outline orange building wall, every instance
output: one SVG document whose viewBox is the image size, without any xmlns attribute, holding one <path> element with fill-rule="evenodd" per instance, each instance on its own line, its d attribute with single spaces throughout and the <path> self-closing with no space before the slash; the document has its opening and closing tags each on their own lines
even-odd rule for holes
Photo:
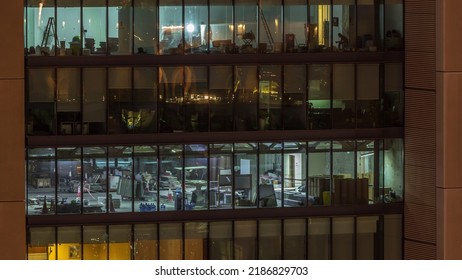
<svg viewBox="0 0 462 280">
<path fill-rule="evenodd" d="M 0 133 L 0 242 L 0 259 L 26 259 L 26 254 L 25 186 L 24 185 L 25 164 L 24 146 L 24 67 L 23 34 L 23 1 L 11 0 L 4 0 L 0 12 L 0 34 L 2 39 L 0 43 Z"/>
</svg>

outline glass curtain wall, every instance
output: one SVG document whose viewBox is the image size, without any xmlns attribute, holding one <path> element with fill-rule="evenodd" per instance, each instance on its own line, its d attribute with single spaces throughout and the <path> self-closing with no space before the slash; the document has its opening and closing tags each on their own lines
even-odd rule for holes
<svg viewBox="0 0 462 280">
<path fill-rule="evenodd" d="M 258 248 L 257 233 L 257 221 L 253 221 L 234 221 L 234 259 L 239 260 L 253 260 L 257 259 Z"/>
<path fill-rule="evenodd" d="M 128 112 L 128 116 L 132 116 L 132 130 L 136 133 L 148 133 L 157 132 L 157 115 L 158 79 L 158 72 L 156 67 L 138 67 L 133 69 L 133 99 L 132 110 Z"/>
<path fill-rule="evenodd" d="M 309 22 L 306 28 L 307 40 L 307 44 L 309 51 L 314 52 L 319 52 L 326 51 L 330 50 L 332 45 L 331 32 L 331 21 L 332 9 L 331 0 L 310 0 L 309 3 Z"/>
<path fill-rule="evenodd" d="M 122 67 L 118 68 L 108 68 L 108 88 L 107 92 L 108 100 L 108 116 L 107 125 L 109 134 L 119 134 L 132 132 L 135 127 L 135 118 L 132 107 L 133 98 L 132 89 L 132 69 L 127 67 Z"/>
<path fill-rule="evenodd" d="M 68 188 L 67 181 L 57 182 L 56 177 L 56 166 L 55 149 L 51 148 L 33 148 L 28 150 L 27 177 L 27 204 L 28 208 L 27 215 L 45 214 L 49 214 L 48 208 L 50 199 L 54 198 L 58 183 L 60 188 Z"/>
<path fill-rule="evenodd" d="M 134 196 L 138 198 L 135 204 L 135 212 L 153 212 L 157 211 L 158 203 L 158 163 L 157 146 L 134 146 Z"/>
<path fill-rule="evenodd" d="M 81 78 L 81 71 L 77 68 L 57 68 L 57 95 L 56 106 L 58 126 L 58 135 L 65 135 L 82 134 L 82 121 L 81 98 L 81 88 L 80 84 Z"/>
<path fill-rule="evenodd" d="M 132 238 L 132 225 L 110 225 L 108 228 L 108 236 L 109 260 L 128 260 L 132 259 L 132 248 L 131 244 L 133 243 Z"/>
<path fill-rule="evenodd" d="M 234 84 L 236 104 L 234 114 L 234 123 L 235 127 L 234 130 L 241 131 L 252 131 L 258 129 L 258 117 L 257 113 L 258 103 L 258 94 L 259 88 L 257 72 L 257 66 L 235 66 L 235 80 Z"/>
<path fill-rule="evenodd" d="M 355 64 L 333 64 L 333 75 L 332 90 L 333 94 L 332 99 L 332 110 L 333 128 L 355 128 Z"/>
<path fill-rule="evenodd" d="M 134 244 L 133 252 L 135 260 L 154 260 L 158 259 L 159 242 L 158 241 L 158 224 L 139 224 L 134 226 L 133 246 Z"/>
<path fill-rule="evenodd" d="M 109 147 L 108 153 L 109 167 L 113 182 L 110 183 L 110 186 L 108 198 L 108 208 L 109 212 L 133 212 L 133 203 L 134 203 L 142 199 L 141 196 L 144 192 L 135 190 L 133 183 L 133 147 L 127 146 L 116 146 L 112 147 Z"/>
<path fill-rule="evenodd" d="M 82 93 L 82 102 L 83 106 L 82 111 L 82 134 L 105 134 L 107 125 L 106 120 L 106 109 L 107 105 L 106 92 L 107 82 L 106 69 L 102 68 L 83 68 L 82 73 L 83 78 L 82 83 L 83 92 Z"/>
<path fill-rule="evenodd" d="M 202 205 L 197 205 L 198 198 L 202 198 L 204 200 L 207 193 L 208 167 L 209 164 L 208 159 L 208 149 L 207 145 L 201 144 L 189 144 L 185 146 L 184 176 L 185 183 L 184 186 L 185 199 L 184 204 L 184 209 L 189 210 L 200 210 L 207 209 L 207 205 L 205 201 L 203 201 Z"/>
<path fill-rule="evenodd" d="M 305 52 L 308 50 L 310 25 L 309 27 L 308 22 L 308 9 L 306 0 L 289 0 L 284 2 L 284 23 L 283 27 L 284 33 L 284 50 L 286 53 Z"/>
<path fill-rule="evenodd" d="M 403 49 L 403 30 L 404 32 L 403 23 L 403 0 L 385 0 L 384 11 L 384 30 L 385 36 L 384 41 L 385 50 L 395 51 L 399 51 Z"/>
<path fill-rule="evenodd" d="M 281 0 L 259 0 L 259 24 L 258 28 L 259 32 L 259 36 L 258 53 L 280 53 L 284 51 L 283 38 L 283 23 L 283 6 Z"/>
<path fill-rule="evenodd" d="M 258 164 L 259 168 L 258 205 L 260 208 L 271 207 L 282 207 L 284 202 L 283 192 L 284 186 L 284 181 L 282 180 L 283 170 L 282 143 L 261 143 L 259 146 L 259 158 Z"/>
<path fill-rule="evenodd" d="M 84 213 L 94 213 L 107 212 L 108 206 L 107 196 L 108 184 L 108 177 L 107 154 L 107 149 L 104 147 L 83 147 L 83 188 Z"/>
<path fill-rule="evenodd" d="M 357 46 L 356 38 L 357 30 L 357 12 L 355 4 L 355 0 L 333 0 L 333 4 L 332 23 L 332 41 L 333 49 L 340 51 L 348 51 L 355 50 L 357 47 L 361 49 L 361 45 Z"/>
<path fill-rule="evenodd" d="M 255 143 L 234 143 L 234 191 L 236 194 L 236 208 L 256 207 L 257 199 L 257 183 L 259 179 L 257 171 L 258 169 L 258 159 L 257 155 L 258 145 Z"/>
<path fill-rule="evenodd" d="M 234 41 L 239 50 L 239 53 L 248 53 L 252 54 L 257 52 L 257 41 L 259 37 L 258 22 L 259 15 L 258 6 L 258 2 L 251 0 L 234 0 L 235 19 L 235 23 L 234 31 L 235 37 Z"/>
<path fill-rule="evenodd" d="M 107 15 L 106 0 L 83 0 L 82 3 L 83 8 L 82 11 L 82 19 L 83 35 L 82 46 L 83 48 L 82 55 L 88 55 L 92 54 L 97 55 L 105 55 L 107 52 Z M 60 55 L 66 55 L 66 50 L 61 47 L 60 50 L 61 51 Z"/>
<path fill-rule="evenodd" d="M 159 107 L 159 132 L 174 132 L 183 131 L 184 127 L 184 113 L 183 109 L 184 99 L 184 67 L 159 67 L 159 101 L 158 105 Z"/>
<path fill-rule="evenodd" d="M 183 173 L 184 160 L 183 147 L 182 145 L 164 145 L 159 147 L 159 160 L 160 164 L 159 175 L 159 196 L 160 200 L 159 211 L 168 211 L 183 210 L 183 185 L 184 180 Z"/>
<path fill-rule="evenodd" d="M 185 260 L 204 260 L 209 259 L 208 254 L 207 245 L 208 223 L 198 222 L 189 222 L 184 224 L 184 244 Z"/>
<path fill-rule="evenodd" d="M 356 176 L 355 145 L 355 141 L 333 141 L 332 163 L 333 185 L 332 197 L 333 199 L 332 203 L 335 205 L 344 204 L 354 204 L 356 199 L 356 184 L 355 180 Z"/>
<path fill-rule="evenodd" d="M 134 43 L 134 52 L 137 54 L 158 54 L 158 49 L 159 39 L 157 31 L 158 29 L 158 21 L 157 0 L 134 0 L 134 32 L 133 37 Z"/>
<path fill-rule="evenodd" d="M 356 67 L 356 93 L 357 97 L 356 104 L 356 120 L 358 128 L 368 128 L 381 126 L 379 117 L 381 95 L 380 88 L 380 65 L 376 64 L 358 64 Z"/>
<path fill-rule="evenodd" d="M 308 143 L 308 182 L 306 190 L 309 200 L 308 205 L 319 205 L 330 206 L 332 202 L 332 153 L 331 149 L 332 145 L 332 141 L 312 141 Z"/>
<path fill-rule="evenodd" d="M 81 9 L 79 0 L 56 0 L 56 22 L 55 22 L 57 38 L 59 40 L 60 48 L 64 47 L 66 55 L 78 56 L 82 54 L 82 40 L 83 34 L 81 18 Z M 43 38 L 50 37 L 48 34 L 54 34 L 52 26 L 50 21 L 55 21 L 48 18 L 47 25 L 45 28 Z M 49 51 L 46 48 L 42 51 Z"/>
<path fill-rule="evenodd" d="M 56 77 L 56 69 L 28 69 L 28 87 L 27 96 L 28 100 L 27 105 L 27 118 L 26 131 L 28 135 L 50 135 L 55 133 L 56 122 L 55 107 Z"/>
<path fill-rule="evenodd" d="M 236 32 L 234 21 L 234 8 L 232 0 L 209 0 L 210 12 L 210 26 L 206 26 L 205 22 L 200 24 L 201 39 L 202 45 L 204 45 L 206 50 L 213 54 L 233 53 L 237 53 L 238 51 L 235 44 Z M 241 32 L 243 28 L 241 24 Z"/>
<path fill-rule="evenodd" d="M 282 258 L 285 260 L 297 260 L 306 259 L 307 250 L 302 249 L 307 247 L 307 237 L 306 239 L 307 232 L 306 219 L 287 219 L 283 221 L 283 254 Z"/>
<path fill-rule="evenodd" d="M 233 223 L 230 221 L 226 221 L 222 222 L 209 222 L 209 239 L 208 248 L 211 260 L 229 260 L 234 259 L 233 254 Z"/>
<path fill-rule="evenodd" d="M 258 114 L 258 126 L 260 130 L 280 130 L 282 126 L 282 101 L 282 69 L 280 65 L 261 65 L 259 71 L 259 101 L 258 105 L 259 109 Z"/>
<path fill-rule="evenodd" d="M 81 148 L 77 147 L 63 147 L 57 149 L 57 179 L 59 183 L 57 190 L 57 197 L 50 197 L 48 202 L 46 198 L 44 201 L 44 208 L 46 203 L 48 203 L 48 212 L 62 214 L 77 213 L 81 213 L 85 206 L 89 205 L 90 201 L 83 201 L 83 193 L 87 192 L 87 193 L 91 194 L 88 185 L 83 185 L 82 182 L 83 178 L 81 162 Z"/>
<path fill-rule="evenodd" d="M 233 66 L 209 66 L 209 88 L 208 92 L 209 106 L 210 113 L 209 118 L 210 125 L 209 127 L 210 131 L 232 131 L 234 127 L 233 125 L 234 99 L 235 92 L 233 85 Z"/>
<path fill-rule="evenodd" d="M 285 130 L 307 129 L 307 78 L 306 65 L 284 65 L 283 72 L 284 77 L 282 99 L 282 128 Z"/>
<path fill-rule="evenodd" d="M 209 111 L 210 95 L 208 91 L 208 75 L 206 66 L 186 66 L 184 74 L 186 83 L 184 89 L 184 102 L 185 131 L 201 131 L 199 132 L 209 131 Z"/>
<path fill-rule="evenodd" d="M 234 183 L 233 160 L 233 144 L 211 144 L 209 147 L 210 158 L 209 156 L 209 193 L 208 200 L 210 209 L 232 208 L 232 201 L 237 202 L 239 198 L 233 190 Z M 207 207 L 207 197 L 202 190 L 196 197 L 196 205 L 203 202 Z M 221 196 L 223 196 L 223 202 L 226 196 L 226 203 L 221 204 Z M 201 199 L 199 195 L 201 193 L 204 197 Z"/>
<path fill-rule="evenodd" d="M 207 46 L 208 40 L 203 40 L 203 38 L 211 35 L 204 35 L 207 26 L 210 30 L 209 15 L 209 9 L 207 0 L 185 0 L 184 3 L 184 48 L 185 53 L 204 53 L 208 51 Z"/>
<path fill-rule="evenodd" d="M 31 228 L 29 231 L 29 241 L 27 249 L 27 260 L 57 260 L 56 240 L 56 236 L 53 228 L 49 227 L 38 227 L 36 228 Z"/>
<path fill-rule="evenodd" d="M 159 0 L 159 54 L 163 55 L 170 54 L 182 54 L 184 49 L 184 43 L 183 8 L 181 0 Z"/>
<path fill-rule="evenodd" d="M 307 201 L 307 153 L 307 147 L 306 142 L 284 142 L 283 167 L 284 172 L 283 175 L 283 189 L 282 198 L 284 207 L 305 207 L 313 204 L 313 197 L 309 197 Z"/>
<path fill-rule="evenodd" d="M 332 128 L 332 65 L 308 65 L 308 107 L 309 129 L 328 129 Z"/>
</svg>

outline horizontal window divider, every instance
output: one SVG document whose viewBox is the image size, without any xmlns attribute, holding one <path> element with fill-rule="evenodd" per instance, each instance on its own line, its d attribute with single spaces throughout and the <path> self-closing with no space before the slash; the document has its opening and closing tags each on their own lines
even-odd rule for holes
<svg viewBox="0 0 462 280">
<path fill-rule="evenodd" d="M 29 148 L 37 147 L 82 146 L 102 146 L 125 145 L 165 144 L 200 143 L 204 144 L 221 143 L 246 142 L 305 141 L 318 140 L 381 139 L 404 138 L 404 127 L 387 127 L 385 128 L 345 129 L 313 130 L 302 130 L 278 131 L 274 130 L 268 131 L 243 131 L 221 132 L 189 132 L 167 133 L 135 134 L 82 135 L 71 135 L 63 137 L 58 135 L 40 136 L 26 136 L 26 146 Z"/>
<path fill-rule="evenodd" d="M 255 54 L 226 54 L 218 55 L 208 54 L 186 55 L 128 55 L 106 56 L 67 56 L 63 57 L 59 56 L 54 57 L 50 56 L 34 56 L 26 57 L 26 67 L 91 67 L 89 66 L 100 67 L 123 66 L 125 67 L 134 66 L 148 66 L 157 65 L 161 66 L 172 65 L 214 65 L 231 64 L 235 65 L 240 64 L 286 64 L 331 63 L 363 62 L 368 63 L 395 62 L 400 62 L 404 61 L 404 52 L 400 51 L 393 51 L 391 52 L 341 52 L 309 53 Z"/>
</svg>

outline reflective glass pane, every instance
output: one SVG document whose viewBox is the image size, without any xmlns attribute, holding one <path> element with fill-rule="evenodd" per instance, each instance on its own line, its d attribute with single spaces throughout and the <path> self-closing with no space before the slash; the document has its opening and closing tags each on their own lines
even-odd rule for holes
<svg viewBox="0 0 462 280">
<path fill-rule="evenodd" d="M 82 113 L 83 111 L 82 122 L 82 134 L 106 134 L 106 108 L 107 104 L 106 99 L 106 88 L 107 86 L 106 69 L 102 68 L 84 68 L 82 71 L 83 81 L 82 85 L 83 89 L 83 106 Z"/>
<path fill-rule="evenodd" d="M 117 146 L 113 147 L 109 147 L 108 153 L 109 159 L 110 185 L 109 183 L 108 208 L 108 212 L 132 212 L 133 206 L 133 200 L 137 200 L 141 199 L 142 191 L 134 193 L 133 180 L 133 170 L 132 151 L 132 147 L 126 146 Z"/>
<path fill-rule="evenodd" d="M 286 130 L 306 129 L 306 117 L 307 109 L 306 105 L 307 95 L 306 65 L 284 65 L 284 89 L 282 97 L 282 115 L 283 129 Z"/>
<path fill-rule="evenodd" d="M 359 204 L 369 204 L 369 201 L 373 202 L 373 195 L 376 183 L 375 168 L 378 155 L 376 152 L 376 147 L 377 141 L 367 140 L 358 140 L 357 143 L 357 157 L 356 155 L 357 168 L 356 191 L 354 203 Z"/>
<path fill-rule="evenodd" d="M 152 68 L 133 68 L 134 82 L 132 113 L 133 129 L 134 133 L 148 133 L 157 132 L 157 113 L 158 79 L 157 68 L 152 67 Z"/>
<path fill-rule="evenodd" d="M 380 69 L 378 64 L 358 64 L 356 69 L 357 73 L 356 90 L 357 94 L 356 113 L 357 127 L 362 128 L 380 127 L 379 119 L 380 109 Z"/>
<path fill-rule="evenodd" d="M 109 225 L 109 260 L 130 260 L 132 254 L 131 250 L 132 246 L 131 245 L 132 241 L 131 236 L 132 229 L 131 225 Z"/>
<path fill-rule="evenodd" d="M 183 37 L 184 39 L 183 31 L 184 27 L 183 22 L 183 8 L 182 1 L 176 0 L 159 0 L 159 54 L 179 54 L 183 53 Z"/>
<path fill-rule="evenodd" d="M 403 118 L 404 90 L 403 92 L 404 84 L 403 65 L 399 63 L 386 63 L 384 67 L 384 81 L 383 104 L 383 112 L 384 126 L 403 126 Z"/>
<path fill-rule="evenodd" d="M 158 179 L 158 165 L 157 146 L 134 146 L 134 189 L 135 195 L 138 199 L 135 200 L 135 212 L 154 212 L 158 210 L 158 189 L 157 185 Z"/>
<path fill-rule="evenodd" d="M 233 99 L 234 95 L 233 88 L 233 70 L 232 66 L 210 66 L 209 71 L 209 88 L 210 128 L 209 126 L 210 131 L 233 131 Z"/>
<path fill-rule="evenodd" d="M 233 180 L 234 180 L 232 163 L 233 159 L 232 152 L 232 144 L 211 144 L 209 147 L 210 151 L 209 166 L 209 184 L 210 188 L 209 191 L 210 209 L 232 208 L 233 193 L 235 199 L 239 198 L 233 192 Z M 227 203 L 224 203 L 225 199 Z M 223 203 L 221 203 L 222 199 Z"/>
<path fill-rule="evenodd" d="M 235 20 L 235 25 L 234 29 L 235 33 L 235 41 L 236 45 L 239 49 L 239 53 L 256 53 L 257 47 L 258 32 L 259 32 L 257 24 L 258 14 L 258 8 L 257 3 L 259 2 L 248 0 L 234 0 Z"/>
<path fill-rule="evenodd" d="M 283 223 L 284 228 L 283 255 L 283 260 L 299 260 L 306 259 L 306 251 L 302 248 L 307 248 L 306 244 L 307 239 L 306 237 L 307 233 L 306 228 L 306 219 L 286 219 Z"/>
<path fill-rule="evenodd" d="M 333 7 L 332 28 L 333 46 L 339 51 L 348 51 L 356 49 L 356 11 L 355 0 L 333 0 Z M 373 23 L 372 26 L 373 29 Z"/>
<path fill-rule="evenodd" d="M 306 176 L 307 170 L 306 142 L 284 142 L 284 160 L 283 165 L 284 169 L 283 178 L 284 190 L 283 195 L 284 203 L 284 207 L 304 207 L 308 205 L 312 205 L 314 202 L 314 197 L 311 195 L 307 201 L 307 180 Z"/>
<path fill-rule="evenodd" d="M 87 184 L 85 184 L 82 189 L 82 181 L 83 177 L 81 159 L 81 148 L 75 147 L 63 147 L 57 149 L 58 160 L 57 164 L 58 186 L 58 196 L 50 201 L 50 207 L 52 212 L 55 207 L 58 214 L 77 214 L 82 213 L 82 205 L 88 204 L 88 202 L 83 202 L 83 193 L 87 193 L 91 194 Z"/>
<path fill-rule="evenodd" d="M 353 217 L 333 217 L 332 220 L 332 260 L 350 260 L 354 259 L 354 243 L 355 237 L 354 232 L 355 222 Z"/>
<path fill-rule="evenodd" d="M 258 254 L 260 260 L 278 260 L 282 258 L 281 245 L 282 241 L 281 230 L 281 220 L 262 220 L 258 223 L 259 229 L 259 256 Z M 271 246 L 266 245 L 271 243 Z"/>
<path fill-rule="evenodd" d="M 183 210 L 183 165 L 184 167 L 183 158 L 183 147 L 180 145 L 165 145 L 163 146 L 159 146 L 160 162 L 159 184 L 160 200 L 159 211 Z"/>
<path fill-rule="evenodd" d="M 309 121 L 309 129 L 328 129 L 332 127 L 332 98 L 331 94 L 332 90 L 331 79 L 331 65 L 308 65 L 308 95 L 309 101 L 308 105 Z"/>
<path fill-rule="evenodd" d="M 157 32 L 158 26 L 157 22 L 158 18 L 157 11 L 157 0 L 135 0 L 134 3 L 134 49 L 135 53 L 142 54 L 158 54 L 158 36 Z"/>
<path fill-rule="evenodd" d="M 257 222 L 249 220 L 250 221 L 234 221 L 234 258 L 237 260 L 255 260 L 257 257 Z"/>
<path fill-rule="evenodd" d="M 403 139 L 385 139 L 383 146 L 383 167 L 380 168 L 383 169 L 383 191 L 381 191 L 379 198 L 385 202 L 400 202 L 403 200 L 404 192 L 403 186 L 404 186 L 403 170 L 404 166 L 403 151 Z"/>
<path fill-rule="evenodd" d="M 234 43 L 234 36 L 233 13 L 234 9 L 232 0 L 209 0 L 210 10 L 210 26 L 208 30 L 206 24 L 201 24 L 201 38 L 203 43 L 210 47 L 210 52 L 214 54 L 227 53 L 234 53 L 238 52 Z"/>
<path fill-rule="evenodd" d="M 279 53 L 283 52 L 283 27 L 282 0 L 260 0 L 259 3 L 259 42 L 258 49 L 259 53 Z"/>
<path fill-rule="evenodd" d="M 235 69 L 235 90 L 236 108 L 234 116 L 235 130 L 242 131 L 249 131 L 258 129 L 257 120 L 257 112 L 258 94 L 258 87 L 257 66 L 237 66 Z"/>
<path fill-rule="evenodd" d="M 53 133 L 56 119 L 55 112 L 56 73 L 54 69 L 30 69 L 28 73 L 29 74 L 28 85 L 27 121 L 27 125 L 26 130 L 28 135 L 49 135 Z"/>
<path fill-rule="evenodd" d="M 108 235 L 106 226 L 83 226 L 83 260 L 108 260 Z"/>
<path fill-rule="evenodd" d="M 319 205 L 330 206 L 332 202 L 332 195 L 331 188 L 332 184 L 331 179 L 331 141 L 313 141 L 308 143 L 308 185 L 307 191 L 310 205 Z"/>
<path fill-rule="evenodd" d="M 24 42 L 27 49 L 27 55 L 45 55 L 50 52 L 57 43 L 57 34 L 56 30 L 57 26 L 56 23 L 54 1 L 48 2 L 36 0 L 28 0 L 26 8 L 26 31 L 25 35 L 28 40 Z M 50 29 L 49 36 L 45 31 Z M 42 47 L 44 52 L 42 54 Z"/>
<path fill-rule="evenodd" d="M 198 131 L 203 132 L 209 130 L 209 102 L 208 83 L 207 76 L 208 78 L 207 67 L 203 66 L 185 66 L 185 76 L 186 84 L 184 89 L 185 91 L 184 95 L 185 101 L 184 105 L 185 125 L 185 131 Z"/>
<path fill-rule="evenodd" d="M 57 254 L 55 236 L 55 229 L 52 227 L 34 227 L 29 229 L 28 235 L 27 260 L 55 260 Z"/>
<path fill-rule="evenodd" d="M 210 254 L 209 259 L 214 260 L 229 260 L 233 259 L 233 250 L 232 252 L 233 245 L 233 241 L 232 237 L 233 233 L 232 222 L 209 222 L 209 250 Z"/>
<path fill-rule="evenodd" d="M 399 260 L 403 258 L 403 248 L 402 244 L 403 234 L 403 226 L 402 215 L 384 215 L 384 228 L 383 232 L 384 236 L 384 260 Z"/>
<path fill-rule="evenodd" d="M 108 178 L 111 178 L 108 176 L 107 155 L 106 147 L 83 147 L 83 189 L 84 213 L 95 213 L 106 212 L 108 203 L 107 202 Z"/>
<path fill-rule="evenodd" d="M 133 35 L 133 28 L 132 24 L 133 20 L 133 15 L 132 0 L 108 0 L 108 39 L 107 46 L 109 54 L 124 54 L 124 55 L 132 53 Z"/>
<path fill-rule="evenodd" d="M 333 128 L 353 128 L 355 124 L 355 101 L 354 103 L 355 95 L 355 65 L 351 64 L 333 64 Z"/>
<path fill-rule="evenodd" d="M 208 4 L 207 0 L 184 0 L 184 12 L 185 16 L 184 20 L 185 32 L 184 34 L 185 38 L 185 42 L 184 46 L 185 50 L 185 53 L 202 53 L 207 52 L 207 45 L 205 44 L 207 40 L 202 40 L 206 35 L 204 34 L 207 26 L 210 26 L 208 20 Z"/>
<path fill-rule="evenodd" d="M 82 122 L 81 97 L 80 82 L 81 78 L 80 69 L 76 68 L 57 68 L 57 108 L 58 134 L 64 135 L 81 134 L 82 132 Z"/>
<path fill-rule="evenodd" d="M 236 196 L 236 207 L 255 207 L 257 198 L 257 164 L 256 143 L 235 143 L 234 146 L 235 151 L 234 156 L 234 188 Z"/>
<path fill-rule="evenodd" d="M 282 207 L 282 201 L 283 197 L 282 192 L 283 188 L 282 175 L 282 166 L 283 162 L 282 157 L 282 143 L 261 143 L 259 146 L 259 184 L 258 191 L 259 201 L 258 205 L 260 208 L 269 207 Z"/>
<path fill-rule="evenodd" d="M 331 236 L 331 226 L 329 218 L 309 218 L 307 223 L 308 229 L 308 259 L 315 260 L 327 260 L 331 258 L 331 244 L 330 240 Z"/>
<path fill-rule="evenodd" d="M 158 247 L 157 224 L 138 224 L 134 226 L 134 260 L 158 260 Z"/>
<path fill-rule="evenodd" d="M 72 260 L 91 259 L 98 259 L 100 251 L 94 247 L 95 251 L 89 252 L 84 252 L 86 248 L 82 248 L 81 234 L 81 227 L 77 226 L 67 227 L 57 227 L 57 260 Z M 90 259 L 87 257 L 91 255 Z"/>
<path fill-rule="evenodd" d="M 159 132 L 172 132 L 183 131 L 184 116 L 183 112 L 184 88 L 184 71 L 183 67 L 160 67 L 159 70 Z"/>
<path fill-rule="evenodd" d="M 185 254 L 185 260 L 203 260 L 208 259 L 207 252 L 207 242 L 208 224 L 204 222 L 189 222 L 185 224 L 185 233 L 184 231 L 185 238 L 184 242 L 185 242 L 184 246 Z"/>
<path fill-rule="evenodd" d="M 295 52 L 307 52 L 308 36 L 308 13 L 307 2 L 309 1 L 303 0 L 285 0 L 284 3 L 284 43 L 285 51 L 290 53 Z"/>
<path fill-rule="evenodd" d="M 28 150 L 27 175 L 27 211 L 28 215 L 45 214 L 50 214 L 49 205 L 50 199 L 54 199 L 56 188 L 56 183 L 55 150 L 51 148 L 32 148 Z"/>
<path fill-rule="evenodd" d="M 264 65 L 260 67 L 259 80 L 259 109 L 258 113 L 259 127 L 260 130 L 277 130 L 281 129 L 282 117 L 281 111 L 282 99 L 282 81 L 281 66 L 271 65 Z"/>
<path fill-rule="evenodd" d="M 82 39 L 81 20 L 81 16 L 80 1 L 76 0 L 57 0 L 56 3 L 57 9 L 56 28 L 58 40 L 60 41 L 60 48 L 63 48 L 63 44 L 65 47 L 65 54 L 68 55 L 79 56 L 82 52 Z M 50 22 L 50 19 L 47 20 Z"/>
<path fill-rule="evenodd" d="M 181 223 L 165 223 L 163 224 L 159 224 L 159 231 L 160 251 L 159 260 L 183 260 L 183 244 L 182 231 L 183 231 Z"/>
<path fill-rule="evenodd" d="M 132 109 L 132 69 L 127 67 L 122 68 L 108 68 L 108 90 L 107 94 L 108 98 L 108 133 L 112 134 L 121 133 L 126 133 L 134 130 L 134 126 L 135 116 Z"/>
<path fill-rule="evenodd" d="M 333 200 L 333 204 L 354 204 L 356 199 L 355 164 L 355 141 L 333 141 L 332 167 L 333 179 L 333 195 L 332 193 Z"/>
<path fill-rule="evenodd" d="M 356 45 L 358 50 L 371 51 L 377 51 L 380 47 L 381 43 L 380 42 L 379 19 L 379 10 L 380 6 L 374 3 L 378 1 L 370 0 L 358 0 L 356 8 L 357 10 L 357 18 L 358 22 L 357 27 L 357 36 L 358 40 Z"/>
<path fill-rule="evenodd" d="M 185 210 L 203 210 L 207 208 L 206 200 L 208 180 L 208 168 L 207 145 L 199 144 L 190 144 L 185 146 L 185 155 L 184 176 L 185 182 L 184 186 L 185 200 Z M 195 205 L 198 203 L 199 201 L 199 205 Z"/>
<path fill-rule="evenodd" d="M 370 217 L 357 217 L 356 224 L 356 259 L 361 260 L 370 260 L 379 259 L 377 248 L 379 248 L 378 239 L 376 238 L 379 219 L 377 216 L 372 216 Z"/>
<path fill-rule="evenodd" d="M 309 50 L 313 52 L 317 52 L 328 51 L 332 45 L 331 34 L 331 0 L 315 0 L 313 1 L 309 1 L 310 4 L 309 9 L 309 23 L 306 29 L 307 38 L 307 42 Z"/>
<path fill-rule="evenodd" d="M 106 0 L 83 0 L 82 5 L 83 3 L 83 24 L 82 22 L 83 28 L 84 37 L 83 46 L 83 55 L 94 54 L 102 55 L 106 54 L 107 48 L 106 24 L 107 15 Z"/>
<path fill-rule="evenodd" d="M 395 50 L 402 50 L 404 42 L 403 39 L 403 30 L 404 32 L 403 23 L 403 16 L 404 12 L 403 9 L 404 5 L 402 0 L 386 0 L 385 3 L 385 17 L 384 15 L 385 21 L 385 49 L 390 51 Z"/>
</svg>

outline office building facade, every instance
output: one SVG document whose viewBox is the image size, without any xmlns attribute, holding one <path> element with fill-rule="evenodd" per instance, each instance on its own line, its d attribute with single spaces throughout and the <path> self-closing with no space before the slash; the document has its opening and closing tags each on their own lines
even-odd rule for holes
<svg viewBox="0 0 462 280">
<path fill-rule="evenodd" d="M 24 180 L 16 179 L 25 189 L 5 194 L 4 216 L 21 215 L 23 222 L 14 224 L 22 233 L 15 238 L 23 239 L 15 258 L 40 259 L 386 259 L 423 258 L 452 258 L 441 244 L 450 225 L 443 218 L 447 205 L 444 184 L 432 195 L 429 181 L 438 174 L 438 165 L 436 149 L 444 140 L 426 131 L 439 112 L 431 102 L 432 65 L 423 58 L 431 58 L 432 44 L 422 42 L 426 48 L 416 50 L 412 44 L 421 39 L 415 26 L 430 9 L 432 3 L 416 4 L 412 1 L 221 1 L 31 1 L 13 9 L 23 14 L 22 50 L 16 75 L 5 75 L 5 88 L 20 83 L 14 91 L 19 109 L 10 107 L 22 122 L 9 151 L 16 165 L 9 164 L 4 170 L 24 170 Z M 422 228 L 444 220 L 441 243 L 436 243 L 436 227 Z M 420 116 L 424 105 L 434 107 Z"/>
</svg>

